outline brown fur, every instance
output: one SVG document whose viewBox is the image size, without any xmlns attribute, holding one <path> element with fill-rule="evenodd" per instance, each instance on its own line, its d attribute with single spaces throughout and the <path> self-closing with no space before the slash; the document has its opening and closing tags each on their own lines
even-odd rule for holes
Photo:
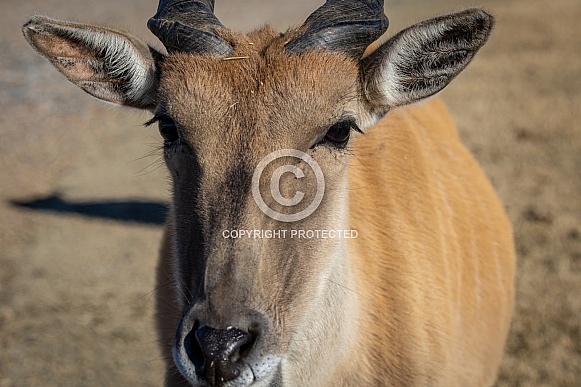
<svg viewBox="0 0 581 387">
<path fill-rule="evenodd" d="M 461 143 L 446 109 L 440 100 L 434 99 L 426 103 L 392 112 L 354 145 L 358 151 L 350 164 L 350 225 L 359 231 L 360 238 L 352 240 L 350 247 L 351 261 L 357 269 L 358 286 L 357 291 L 363 295 L 364 310 L 369 311 L 364 316 L 360 352 L 371 354 L 360 366 L 358 375 L 368 374 L 370 384 L 463 386 L 492 385 L 500 362 L 513 308 L 514 255 L 510 225 L 498 200 L 489 183 L 472 157 Z"/>
<path fill-rule="evenodd" d="M 503 351 L 513 307 L 514 256 L 511 229 L 502 207 L 485 176 L 461 143 L 445 107 L 438 98 L 428 102 L 392 112 L 354 144 L 354 156 L 351 160 L 349 179 L 350 205 L 350 227 L 359 231 L 359 238 L 351 240 L 349 248 L 351 263 L 356 271 L 357 287 L 351 290 L 358 293 L 363 304 L 357 336 L 360 343 L 346 363 L 339 366 L 333 385 L 349 386 L 376 385 L 414 386 L 427 385 L 458 386 L 488 386 L 494 382 Z M 171 244 L 166 236 L 158 270 L 158 321 L 166 358 L 171 358 L 171 344 L 180 315 L 174 290 L 166 285 L 171 279 Z"/>
</svg>

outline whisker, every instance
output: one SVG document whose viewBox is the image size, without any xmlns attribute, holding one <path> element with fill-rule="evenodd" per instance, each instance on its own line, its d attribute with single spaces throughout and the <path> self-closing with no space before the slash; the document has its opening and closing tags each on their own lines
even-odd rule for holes
<svg viewBox="0 0 581 387">
<path fill-rule="evenodd" d="M 371 301 L 371 299 L 367 297 L 353 289 L 349 288 L 349 287 L 336 282 L 328 278 L 323 278 L 326 280 L 342 288 L 350 291 L 369 301 Z"/>
<path fill-rule="evenodd" d="M 154 172 L 160 168 L 165 165 L 165 164 L 161 158 L 157 160 L 156 160 L 149 164 L 145 167 L 135 173 L 137 177 L 141 177 L 153 172 Z M 154 169 L 147 172 L 142 173 L 142 172 L 151 167 L 153 166 L 155 165 Z"/>
</svg>

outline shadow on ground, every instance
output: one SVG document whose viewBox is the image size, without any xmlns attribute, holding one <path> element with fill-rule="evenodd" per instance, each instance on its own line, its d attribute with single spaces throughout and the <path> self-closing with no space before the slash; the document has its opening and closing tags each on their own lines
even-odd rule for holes
<svg viewBox="0 0 581 387">
<path fill-rule="evenodd" d="M 139 201 L 118 201 L 114 200 L 94 202 L 76 202 L 62 199 L 59 194 L 53 194 L 47 197 L 25 201 L 17 200 L 11 200 L 10 203 L 15 206 L 34 210 L 68 214 L 75 214 L 124 222 L 129 222 L 154 225 L 163 225 L 167 214 L 167 204 L 161 202 Z"/>
</svg>

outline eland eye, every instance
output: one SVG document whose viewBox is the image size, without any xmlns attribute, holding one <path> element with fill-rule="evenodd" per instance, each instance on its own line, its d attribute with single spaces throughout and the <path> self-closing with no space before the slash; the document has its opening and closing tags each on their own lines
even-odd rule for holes
<svg viewBox="0 0 581 387">
<path fill-rule="evenodd" d="M 336 123 L 329 128 L 324 138 L 321 142 L 329 143 L 336 147 L 342 148 L 346 146 L 350 138 L 351 130 L 360 131 L 356 124 L 354 120 L 350 119 L 346 119 Z"/>
<path fill-rule="evenodd" d="M 172 143 L 180 139 L 177 127 L 175 123 L 171 118 L 167 117 L 160 117 L 158 121 L 159 129 L 160 134 L 164 139 L 166 143 Z"/>
<path fill-rule="evenodd" d="M 332 126 L 327 132 L 325 136 L 326 140 L 335 144 L 340 144 L 345 142 L 349 140 L 351 128 L 352 127 L 351 122 L 347 121 L 342 121 Z"/>
</svg>

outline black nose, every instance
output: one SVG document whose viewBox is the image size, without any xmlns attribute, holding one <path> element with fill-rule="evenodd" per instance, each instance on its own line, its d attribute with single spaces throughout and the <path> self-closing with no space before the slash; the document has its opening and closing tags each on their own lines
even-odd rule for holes
<svg viewBox="0 0 581 387">
<path fill-rule="evenodd" d="M 225 382 L 235 379 L 240 373 L 242 366 L 240 362 L 242 358 L 250 349 L 254 341 L 250 334 L 239 329 L 231 327 L 224 329 L 215 329 L 208 326 L 203 326 L 199 327 L 199 324 L 195 324 L 193 329 L 186 337 L 184 341 L 185 350 L 188 356 L 194 365 L 198 375 L 206 380 L 211 386 L 220 385 Z"/>
</svg>

